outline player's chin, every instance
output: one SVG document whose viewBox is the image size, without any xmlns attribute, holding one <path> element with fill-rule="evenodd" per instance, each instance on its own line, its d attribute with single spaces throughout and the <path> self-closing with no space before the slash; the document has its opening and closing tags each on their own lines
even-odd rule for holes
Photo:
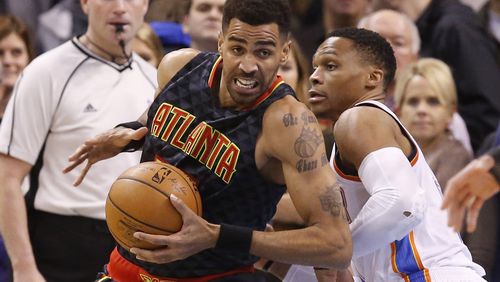
<svg viewBox="0 0 500 282">
<path fill-rule="evenodd" d="M 325 104 L 321 103 L 310 103 L 310 108 L 314 115 L 318 117 L 324 118 L 327 113 L 328 113 L 328 109 Z"/>
</svg>

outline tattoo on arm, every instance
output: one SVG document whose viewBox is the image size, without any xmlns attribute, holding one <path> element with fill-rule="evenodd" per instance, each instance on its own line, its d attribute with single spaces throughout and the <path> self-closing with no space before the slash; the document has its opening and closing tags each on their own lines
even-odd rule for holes
<svg viewBox="0 0 500 282">
<path fill-rule="evenodd" d="M 304 126 L 300 135 L 295 142 L 294 147 L 296 153 L 299 157 L 304 158 L 308 158 L 313 156 L 319 145 L 323 143 L 323 136 L 317 133 L 314 128 L 309 128 Z"/>
<path fill-rule="evenodd" d="M 296 167 L 297 171 L 300 173 L 309 171 L 313 170 L 317 168 L 317 160 L 308 161 L 307 159 L 301 159 L 297 162 Z"/>
<path fill-rule="evenodd" d="M 336 183 L 326 187 L 325 192 L 318 197 L 321 203 L 322 210 L 329 213 L 333 216 L 338 218 L 341 214 L 344 219 L 347 219 L 344 210 L 343 200 L 341 194 L 340 190 L 340 186 Z"/>
<path fill-rule="evenodd" d="M 298 124 L 298 118 L 291 114 L 292 113 L 288 113 L 283 116 L 283 122 L 285 127 L 293 126 Z"/>
<path fill-rule="evenodd" d="M 305 125 L 307 125 L 311 123 L 316 123 L 317 121 L 314 115 L 311 114 L 306 112 L 303 112 L 301 115 L 301 119 L 302 119 Z"/>
</svg>

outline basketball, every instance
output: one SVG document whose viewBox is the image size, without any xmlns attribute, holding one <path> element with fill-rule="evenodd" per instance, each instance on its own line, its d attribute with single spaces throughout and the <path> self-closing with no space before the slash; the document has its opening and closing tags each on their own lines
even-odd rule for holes
<svg viewBox="0 0 500 282">
<path fill-rule="evenodd" d="M 132 247 L 147 249 L 154 249 L 159 247 L 137 239 L 132 235 L 138 231 L 159 235 L 168 235 L 179 231 L 182 227 L 182 218 L 170 201 L 169 196 L 173 194 L 183 201 L 186 205 L 198 215 L 202 215 L 201 198 L 195 183 L 190 176 L 172 165 L 155 162 L 145 162 L 131 168 L 122 173 L 112 185 L 108 195 L 105 208 L 107 225 L 116 242 L 128 250 Z"/>
</svg>

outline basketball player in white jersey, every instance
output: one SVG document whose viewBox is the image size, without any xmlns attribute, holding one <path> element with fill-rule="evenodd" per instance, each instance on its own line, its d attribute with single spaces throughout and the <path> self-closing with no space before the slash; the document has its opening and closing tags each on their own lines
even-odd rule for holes
<svg viewBox="0 0 500 282">
<path fill-rule="evenodd" d="M 310 103 L 313 111 L 318 117 L 332 120 L 335 140 L 331 161 L 344 194 L 353 238 L 353 258 L 351 266 L 356 281 L 384 282 L 393 281 L 483 281 L 484 270 L 472 261 L 470 253 L 456 232 L 447 226 L 447 216 L 445 211 L 440 210 L 442 199 L 441 189 L 415 141 L 393 113 L 383 104 L 386 87 L 394 77 L 396 62 L 390 45 L 376 33 L 362 29 L 349 28 L 335 31 L 319 46 L 313 58 L 314 71 L 311 77 Z"/>
</svg>

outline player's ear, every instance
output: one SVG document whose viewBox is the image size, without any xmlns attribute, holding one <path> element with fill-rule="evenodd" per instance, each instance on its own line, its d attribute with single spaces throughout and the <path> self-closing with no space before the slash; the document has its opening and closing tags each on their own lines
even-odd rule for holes
<svg viewBox="0 0 500 282">
<path fill-rule="evenodd" d="M 367 82 L 366 80 L 366 85 L 371 88 L 372 88 L 376 87 L 380 85 L 383 87 L 384 79 L 384 73 L 381 69 L 377 68 L 372 68 L 368 75 Z"/>
<path fill-rule="evenodd" d="M 88 15 L 88 4 L 87 6 L 88 0 L 80 0 L 80 4 L 83 12 L 87 15 Z"/>
<path fill-rule="evenodd" d="M 283 64 L 286 62 L 290 53 L 291 47 L 291 40 L 287 39 L 283 46 L 280 59 L 280 63 Z"/>
<path fill-rule="evenodd" d="M 219 31 L 218 40 L 218 51 L 221 55 L 222 58 L 222 47 L 224 42 L 224 38 L 222 30 L 220 33 Z"/>
</svg>

